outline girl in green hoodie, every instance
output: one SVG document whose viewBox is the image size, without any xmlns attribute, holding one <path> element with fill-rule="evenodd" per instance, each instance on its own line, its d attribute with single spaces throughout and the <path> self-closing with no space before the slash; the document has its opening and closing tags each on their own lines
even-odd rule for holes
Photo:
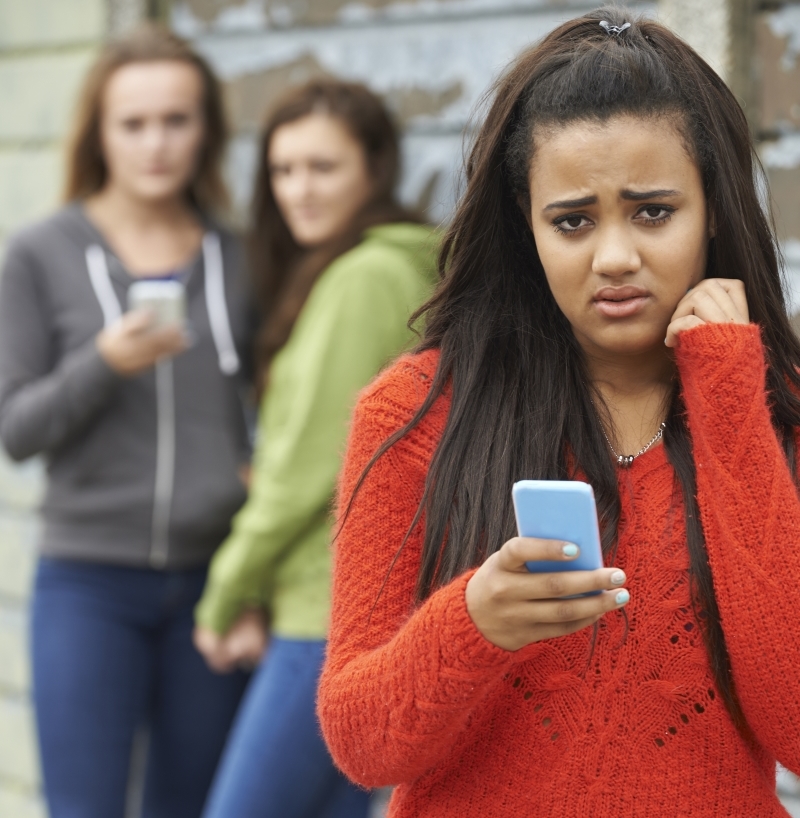
<svg viewBox="0 0 800 818">
<path fill-rule="evenodd" d="M 399 166 L 397 135 L 381 102 L 363 86 L 325 80 L 291 91 L 276 107 L 265 129 L 255 196 L 251 253 L 267 319 L 260 340 L 264 389 L 249 499 L 234 521 L 232 533 L 213 559 L 206 588 L 197 608 L 195 642 L 213 669 L 223 672 L 262 658 L 242 704 L 206 808 L 205 818 L 255 818 L 259 816 L 357 818 L 368 813 L 368 794 L 353 787 L 336 771 L 322 741 L 314 712 L 316 685 L 322 663 L 328 625 L 331 527 L 330 509 L 351 409 L 358 392 L 412 340 L 407 319 L 429 294 L 435 277 L 436 235 L 395 204 L 394 189 Z"/>
</svg>

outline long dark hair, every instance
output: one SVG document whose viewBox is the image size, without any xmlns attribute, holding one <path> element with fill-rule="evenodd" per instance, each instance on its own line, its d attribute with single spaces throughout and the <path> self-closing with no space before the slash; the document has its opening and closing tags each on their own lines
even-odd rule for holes
<svg viewBox="0 0 800 818">
<path fill-rule="evenodd" d="M 451 389 L 452 403 L 443 434 L 430 464 L 424 494 L 411 530 L 425 517 L 424 541 L 417 590 L 418 601 L 485 559 L 515 533 L 510 487 L 518 479 L 570 479 L 578 468 L 595 489 L 606 554 L 615 548 L 620 511 L 617 477 L 596 411 L 582 352 L 551 293 L 522 206 L 530 195 L 528 178 L 536 126 L 607 119 L 617 115 L 670 118 L 677 125 L 698 164 L 716 234 L 709 247 L 706 275 L 740 279 L 745 283 L 751 319 L 761 326 L 768 362 L 767 385 L 773 422 L 794 471 L 793 427 L 800 424 L 800 403 L 792 390 L 799 388 L 800 345 L 788 324 L 771 221 L 760 205 L 754 175 L 758 167 L 744 114 L 726 85 L 690 47 L 657 22 L 632 18 L 617 8 L 603 9 L 563 24 L 519 58 L 494 87 L 492 103 L 467 161 L 467 188 L 443 244 L 440 260 L 441 286 L 419 313 L 426 315 L 426 330 L 418 351 L 437 348 L 441 353 L 431 390 L 413 419 L 382 446 L 372 462 L 417 425 L 445 389 Z M 681 396 L 676 383 L 668 410 L 665 449 L 676 475 L 675 499 L 684 505 L 694 605 L 701 619 L 714 680 L 737 727 L 747 729 L 735 692 L 696 497 L 695 464 Z M 602 19 L 615 26 L 631 25 L 615 37 L 598 24 Z"/>
<path fill-rule="evenodd" d="M 389 222 L 405 221 L 419 222 L 419 217 L 400 206 L 394 197 L 399 173 L 399 144 L 397 131 L 387 110 L 379 98 L 362 84 L 322 79 L 291 89 L 277 101 L 267 118 L 260 142 L 260 156 L 252 207 L 252 227 L 249 239 L 249 251 L 257 292 L 265 322 L 257 343 L 257 355 L 262 376 L 274 354 L 286 343 L 296 320 L 316 280 L 332 261 L 358 244 L 367 228 Z M 295 241 L 279 210 L 272 190 L 268 157 L 272 138 L 278 127 L 319 112 L 339 119 L 364 149 L 373 187 L 370 199 L 343 235 L 337 237 L 322 247 L 309 252 Z"/>
</svg>

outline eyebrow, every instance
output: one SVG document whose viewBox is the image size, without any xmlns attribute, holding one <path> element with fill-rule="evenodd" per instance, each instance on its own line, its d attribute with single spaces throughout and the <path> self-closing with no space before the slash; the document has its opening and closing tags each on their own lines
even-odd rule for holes
<svg viewBox="0 0 800 818">
<path fill-rule="evenodd" d="M 680 195 L 679 191 L 671 189 L 659 189 L 655 190 L 638 192 L 625 189 L 620 193 L 621 199 L 632 201 L 644 201 L 652 199 L 666 198 Z M 544 213 L 553 210 L 573 209 L 595 204 L 597 203 L 597 196 L 589 196 L 577 199 L 556 201 L 549 204 L 544 208 Z"/>
<path fill-rule="evenodd" d="M 597 203 L 597 196 L 588 196 L 579 199 L 555 201 L 549 204 L 544 208 L 544 213 L 553 210 L 578 208 Z"/>
<path fill-rule="evenodd" d="M 680 195 L 679 190 L 663 189 L 640 192 L 624 190 L 620 194 L 622 199 L 633 201 L 644 201 L 650 199 L 672 197 Z"/>
</svg>

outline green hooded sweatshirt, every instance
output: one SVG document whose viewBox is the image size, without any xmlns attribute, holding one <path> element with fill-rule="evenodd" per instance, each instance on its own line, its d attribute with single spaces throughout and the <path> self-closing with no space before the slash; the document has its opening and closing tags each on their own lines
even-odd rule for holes
<svg viewBox="0 0 800 818">
<path fill-rule="evenodd" d="M 258 607 L 266 611 L 274 634 L 293 639 L 323 639 L 327 635 L 330 601 L 330 552 L 332 503 L 351 413 L 358 394 L 386 364 L 411 345 L 415 335 L 406 327 L 410 314 L 429 297 L 436 277 L 435 266 L 438 235 L 428 227 L 396 222 L 369 229 L 361 243 L 332 262 L 316 282 L 286 343 L 272 361 L 268 386 L 260 408 L 252 482 L 247 502 L 233 520 L 232 531 L 213 557 L 204 594 L 196 609 L 197 623 L 224 634 L 245 608 Z"/>
</svg>

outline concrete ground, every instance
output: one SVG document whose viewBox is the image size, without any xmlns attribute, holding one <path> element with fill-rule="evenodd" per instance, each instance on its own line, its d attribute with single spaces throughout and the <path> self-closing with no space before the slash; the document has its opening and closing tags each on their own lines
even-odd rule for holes
<svg viewBox="0 0 800 818">
<path fill-rule="evenodd" d="M 800 818 L 800 798 L 796 797 L 782 795 L 781 798 L 783 804 L 789 813 L 793 818 Z"/>
<path fill-rule="evenodd" d="M 777 784 L 778 792 L 784 805 L 792 818 L 800 818 L 800 780 L 795 776 L 780 765 L 778 765 L 777 778 Z"/>
</svg>

